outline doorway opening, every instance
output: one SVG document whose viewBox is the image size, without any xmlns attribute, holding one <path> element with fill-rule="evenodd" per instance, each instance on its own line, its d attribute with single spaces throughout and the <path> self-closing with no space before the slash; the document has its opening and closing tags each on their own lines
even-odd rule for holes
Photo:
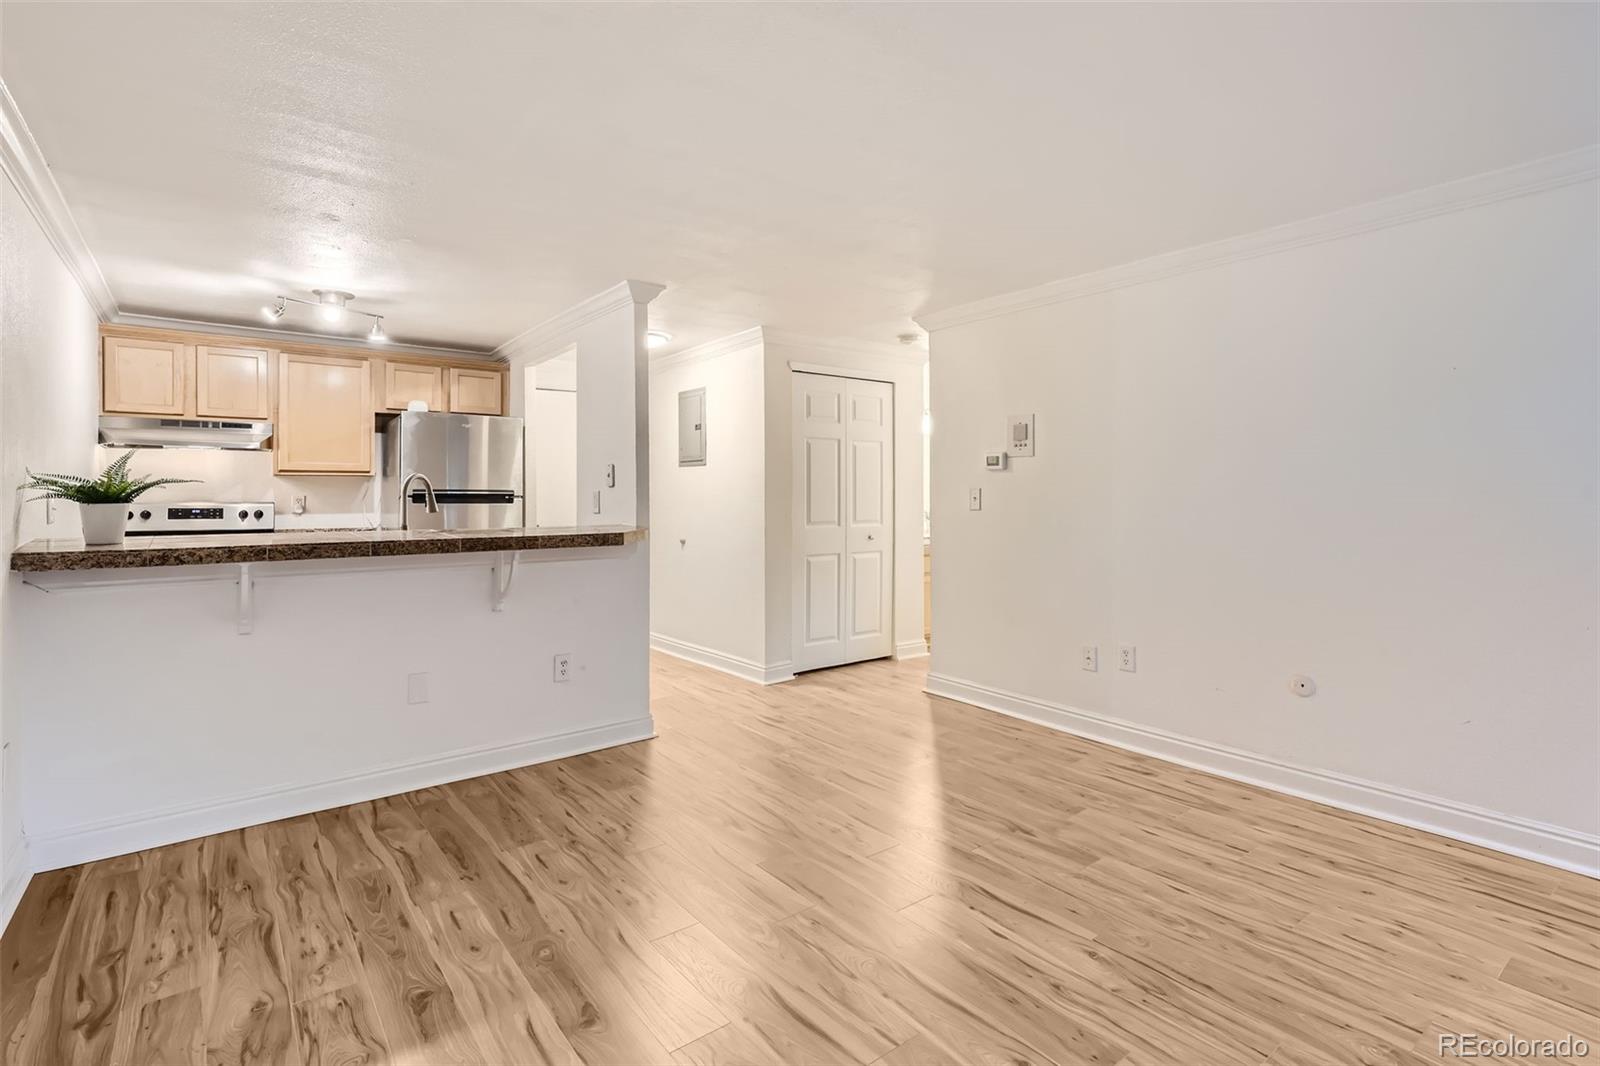
<svg viewBox="0 0 1600 1066">
<path fill-rule="evenodd" d="M 529 525 L 540 527 L 571 527 L 577 525 L 577 379 L 576 348 L 525 370 L 526 449 L 527 467 L 525 494 L 531 516 Z"/>
</svg>

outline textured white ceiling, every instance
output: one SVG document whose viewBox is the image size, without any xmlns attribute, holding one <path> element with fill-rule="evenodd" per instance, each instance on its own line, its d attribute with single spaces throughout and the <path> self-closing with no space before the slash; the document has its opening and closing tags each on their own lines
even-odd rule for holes
<svg viewBox="0 0 1600 1066">
<path fill-rule="evenodd" d="M 0 66 L 123 310 L 250 322 L 272 292 L 347 287 L 401 339 L 488 348 L 627 276 L 667 284 L 651 315 L 682 346 L 752 325 L 883 342 L 912 327 L 913 314 L 1260 228 L 1588 144 L 1598 140 L 1595 5 L 983 5 L 29 4 L 4 4 Z"/>
</svg>

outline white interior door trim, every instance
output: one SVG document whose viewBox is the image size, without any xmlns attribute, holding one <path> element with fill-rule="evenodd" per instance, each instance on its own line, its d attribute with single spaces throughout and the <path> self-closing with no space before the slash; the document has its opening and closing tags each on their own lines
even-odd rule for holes
<svg viewBox="0 0 1600 1066">
<path fill-rule="evenodd" d="M 793 372 L 848 378 L 857 380 L 874 381 L 894 385 L 894 377 L 879 371 L 872 371 L 854 368 L 838 367 L 794 361 L 789 361 L 789 367 Z"/>
</svg>

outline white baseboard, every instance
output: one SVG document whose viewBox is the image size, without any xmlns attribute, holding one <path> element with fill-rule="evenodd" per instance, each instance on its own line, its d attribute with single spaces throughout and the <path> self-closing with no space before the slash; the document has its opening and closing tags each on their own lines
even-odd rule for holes
<svg viewBox="0 0 1600 1066">
<path fill-rule="evenodd" d="M 1600 877 L 1600 837 L 1333 772 L 1297 765 L 1289 762 L 937 674 L 927 676 L 927 692 L 1202 771 L 1473 844 L 1594 877 Z"/>
<path fill-rule="evenodd" d="M 929 656 L 929 645 L 923 640 L 919 638 L 912 641 L 900 642 L 895 646 L 894 659 L 899 660 L 920 658 Z"/>
<path fill-rule="evenodd" d="M 787 661 L 766 665 L 653 633 L 650 637 L 651 649 L 705 666 L 760 685 L 769 685 L 791 680 L 795 677 L 791 662 Z"/>
<path fill-rule="evenodd" d="M 5 857 L 4 879 L 0 884 L 0 933 L 4 932 L 31 879 L 30 855 L 25 844 L 19 842 L 15 854 L 8 853 Z"/>
<path fill-rule="evenodd" d="M 653 720 L 647 716 L 609 725 L 495 746 L 463 750 L 420 761 L 390 766 L 329 781 L 254 792 L 202 804 L 101 821 L 26 837 L 35 870 L 49 870 L 313 812 L 333 808 L 651 738 L 655 735 Z"/>
</svg>

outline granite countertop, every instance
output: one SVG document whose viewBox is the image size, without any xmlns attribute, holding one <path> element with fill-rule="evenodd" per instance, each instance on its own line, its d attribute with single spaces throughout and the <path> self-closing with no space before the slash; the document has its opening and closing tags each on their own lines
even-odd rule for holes
<svg viewBox="0 0 1600 1066">
<path fill-rule="evenodd" d="M 128 536 L 121 545 L 85 546 L 81 540 L 37 539 L 17 548 L 11 556 L 10 569 L 23 572 L 63 571 L 322 559 L 332 559 L 619 546 L 643 538 L 644 529 L 621 526 L 443 531 L 361 530 L 303 530 L 268 533 L 189 536 Z"/>
</svg>

